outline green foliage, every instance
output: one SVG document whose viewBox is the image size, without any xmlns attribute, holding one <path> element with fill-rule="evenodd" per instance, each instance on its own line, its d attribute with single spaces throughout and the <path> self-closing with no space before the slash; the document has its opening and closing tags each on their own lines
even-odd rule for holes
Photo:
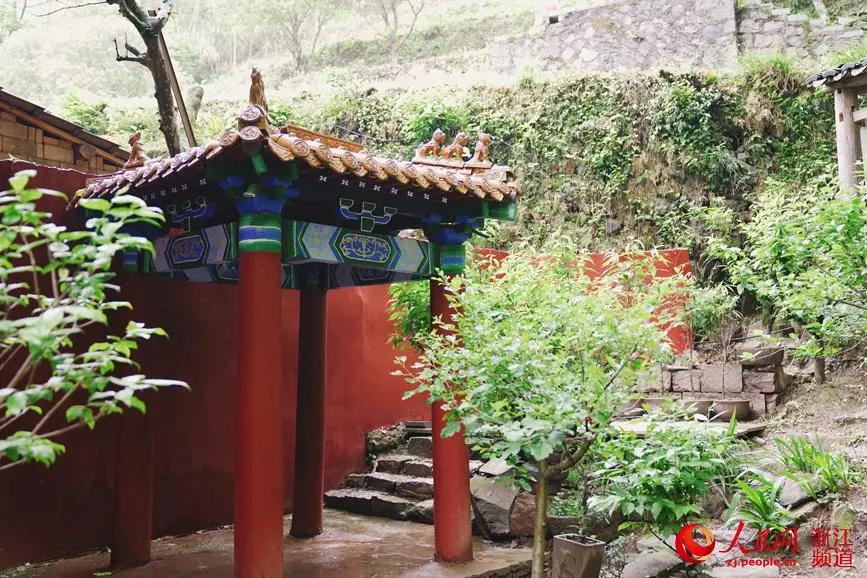
<svg viewBox="0 0 867 578">
<path fill-rule="evenodd" d="M 415 282 L 395 283 L 390 285 L 388 290 L 390 298 L 388 304 L 389 318 L 395 325 L 395 332 L 391 337 L 392 345 L 397 348 L 416 345 L 415 336 L 423 333 L 429 330 L 431 321 L 430 316 L 429 281 L 413 281 Z"/>
<path fill-rule="evenodd" d="M 695 285 L 690 293 L 687 303 L 687 311 L 689 315 L 691 327 L 695 337 L 699 341 L 704 340 L 713 335 L 718 331 L 724 322 L 732 316 L 739 297 L 728 286 L 721 284 L 714 284 L 705 286 Z"/>
<path fill-rule="evenodd" d="M 863 472 L 851 464 L 845 456 L 827 451 L 805 438 L 793 437 L 788 439 L 776 438 L 775 441 L 782 464 L 789 469 L 788 476 L 796 481 L 813 497 L 823 499 L 840 495 L 846 490 L 855 486 L 864 480 Z"/>
<path fill-rule="evenodd" d="M 0 302 L 3 314 L 0 320 L 0 359 L 11 377 L 0 390 L 0 429 L 7 431 L 0 440 L 0 470 L 22 463 L 37 462 L 49 467 L 65 448 L 55 439 L 68 431 L 84 427 L 93 428 L 100 418 L 131 408 L 144 412 L 146 406 L 139 396 L 142 391 L 186 383 L 150 378 L 129 371 L 137 367 L 131 357 L 139 342 L 156 335 L 167 336 L 163 330 L 130 321 L 121 335 L 101 335 L 93 330 L 107 327 L 111 313 L 131 306 L 128 302 L 109 299 L 117 287 L 110 283 L 112 258 L 120 251 L 153 251 L 149 240 L 122 232 L 126 226 L 158 226 L 164 221 L 161 213 L 134 196 L 118 195 L 110 199 L 81 200 L 81 204 L 90 214 L 84 230 L 70 231 L 51 222 L 51 215 L 38 208 L 43 197 L 64 195 L 43 189 L 27 188 L 36 171 L 20 171 L 8 181 L 12 189 L 0 193 Z M 41 416 L 35 423 L 16 421 L 28 414 Z M 57 420 L 63 411 L 67 425 L 58 428 Z M 14 422 L 19 429 L 8 431 Z"/>
<path fill-rule="evenodd" d="M 610 272 L 603 282 L 591 280 L 571 251 L 561 249 L 544 257 L 529 254 L 513 254 L 498 265 L 484 263 L 449 281 L 450 299 L 458 308 L 454 324 L 441 327 L 459 331 L 461 341 L 434 331 L 415 336 L 422 347 L 420 362 L 401 371 L 417 389 L 406 395 L 427 394 L 432 402 L 447 406 L 448 436 L 464 425 L 468 439 L 483 451 L 503 459 L 530 459 L 541 462 L 583 434 L 587 423 L 595 430 L 604 429 L 653 362 L 671 355 L 663 330 L 653 321 L 655 311 L 682 280 L 674 277 L 650 285 L 642 282 L 653 274 L 652 257 L 637 256 L 626 265 L 609 259 Z M 459 391 L 451 386 L 461 382 Z"/>
<path fill-rule="evenodd" d="M 0 43 L 2 43 L 11 33 L 20 28 L 21 24 L 16 13 L 16 4 L 15 0 L 0 0 Z"/>
<path fill-rule="evenodd" d="M 701 503 L 713 486 L 724 487 L 738 474 L 739 460 L 737 450 L 739 446 L 732 429 L 725 431 L 711 430 L 698 424 L 694 427 L 657 421 L 652 421 L 643 439 L 632 432 L 619 432 L 598 440 L 593 454 L 598 457 L 592 476 L 597 488 L 587 504 L 593 510 L 610 514 L 618 509 L 628 521 L 621 524 L 622 528 L 633 527 L 648 528 L 661 535 L 671 535 L 684 525 L 685 521 L 702 514 Z"/>
<path fill-rule="evenodd" d="M 729 526 L 742 521 L 757 530 L 768 530 L 770 534 L 782 533 L 794 523 L 795 517 L 788 508 L 781 505 L 779 499 L 785 478 L 780 478 L 774 481 L 758 473 L 754 473 L 749 482 L 742 479 L 735 480 L 739 490 L 735 495 L 733 499 L 727 524 Z"/>
<path fill-rule="evenodd" d="M 69 93 L 63 105 L 64 117 L 73 122 L 80 125 L 88 131 L 98 135 L 102 135 L 108 133 L 109 123 L 106 113 L 107 103 L 103 102 L 98 102 L 92 105 L 89 104 L 80 99 L 75 93 Z"/>
<path fill-rule="evenodd" d="M 764 303 L 772 307 L 780 316 L 795 320 L 810 338 L 797 352 L 806 356 L 831 356 L 843 346 L 863 337 L 867 323 L 867 206 L 861 193 L 840 190 L 835 177 L 828 175 L 814 179 L 804 186 L 794 186 L 771 180 L 755 206 L 753 219 L 739 227 L 745 239 L 742 247 L 731 246 L 724 242 L 711 242 L 712 250 L 726 265 L 732 280 L 745 290 L 752 291 Z"/>
</svg>

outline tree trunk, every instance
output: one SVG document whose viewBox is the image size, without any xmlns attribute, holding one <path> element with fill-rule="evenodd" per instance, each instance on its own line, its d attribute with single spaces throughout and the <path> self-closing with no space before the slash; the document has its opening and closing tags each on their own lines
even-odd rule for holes
<svg viewBox="0 0 867 578">
<path fill-rule="evenodd" d="M 819 356 L 819 357 L 814 358 L 814 383 L 817 385 L 823 385 L 826 381 L 826 374 L 825 361 L 826 361 L 824 357 Z"/>
<path fill-rule="evenodd" d="M 160 50 L 158 36 L 152 36 L 144 39 L 147 49 L 147 66 L 153 78 L 155 91 L 154 95 L 157 100 L 160 120 L 159 127 L 165 138 L 169 155 L 175 155 L 181 152 L 179 132 L 175 115 L 174 100 L 165 60 Z"/>
<path fill-rule="evenodd" d="M 532 578 L 544 578 L 545 575 L 544 566 L 545 555 L 547 543 L 547 519 L 548 493 L 547 474 L 548 466 L 546 461 L 537 462 L 538 470 L 536 486 L 535 507 L 535 520 L 532 559 Z"/>
</svg>

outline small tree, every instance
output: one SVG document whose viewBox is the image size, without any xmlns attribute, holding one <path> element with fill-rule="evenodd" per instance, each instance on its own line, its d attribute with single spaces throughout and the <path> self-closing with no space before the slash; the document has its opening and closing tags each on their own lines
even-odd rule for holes
<svg viewBox="0 0 867 578">
<path fill-rule="evenodd" d="M 837 354 L 843 347 L 863 341 L 867 325 L 867 204 L 862 192 L 842 192 L 833 175 L 825 175 L 791 189 L 783 182 L 769 181 L 763 194 L 756 202 L 753 219 L 740 227 L 745 240 L 741 248 L 718 240 L 710 244 L 714 253 L 724 261 L 733 281 L 743 289 L 753 291 L 761 302 L 769 305 L 778 316 L 796 321 L 808 339 L 795 350 L 796 355 L 815 359 L 815 383 L 823 383 L 825 379 L 825 357 Z"/>
<path fill-rule="evenodd" d="M 412 35 L 419 17 L 424 7 L 424 0 L 366 0 L 359 4 L 362 16 L 377 33 L 388 42 L 390 53 L 390 59 L 392 67 L 397 67 L 399 63 L 400 51 L 405 41 Z"/>
<path fill-rule="evenodd" d="M 424 393 L 447 410 L 446 438 L 464 427 L 468 441 L 487 454 L 519 464 L 529 460 L 535 473 L 536 514 L 532 576 L 542 577 L 548 505 L 548 483 L 580 462 L 598 435 L 610 430 L 612 421 L 645 376 L 651 380 L 650 364 L 669 357 L 671 351 L 659 318 L 680 279 L 676 276 L 653 284 L 655 256 L 639 254 L 628 260 L 608 259 L 604 277 L 592 280 L 583 261 L 568 250 L 560 249 L 545 255 L 511 255 L 500 263 L 482 262 L 449 281 L 450 299 L 458 311 L 453 326 L 436 323 L 460 336 L 431 331 L 415 337 L 421 346 L 420 361 L 408 367 L 405 357 L 402 372 L 417 389 L 408 394 Z"/>
<path fill-rule="evenodd" d="M 311 56 L 315 53 L 323 27 L 328 19 L 333 16 L 338 7 L 342 4 L 342 0 L 289 0 L 273 3 L 269 8 L 273 13 L 272 18 L 279 22 L 286 33 L 287 46 L 294 62 L 295 70 L 300 72 L 306 70 Z"/>
<path fill-rule="evenodd" d="M 120 195 L 110 199 L 81 200 L 81 205 L 91 213 L 84 231 L 70 231 L 51 222 L 51 214 L 38 210 L 37 204 L 45 195 L 64 196 L 44 189 L 28 188 L 28 181 L 36 172 L 23 170 L 10 179 L 11 190 L 0 192 L 0 371 L 8 378 L 0 389 L 0 471 L 31 461 L 50 466 L 65 448 L 55 440 L 68 432 L 85 427 L 92 429 L 100 418 L 131 408 L 144 412 L 146 406 L 139 396 L 145 390 L 174 385 L 187 386 L 182 382 L 147 378 L 140 374 L 117 376 L 115 371 L 124 366 L 137 368 L 131 357 L 140 340 L 156 335 L 167 336 L 163 330 L 130 321 L 122 335 L 101 336 L 112 312 L 132 306 L 127 302 L 109 300 L 108 295 L 119 288 L 110 284 L 112 259 L 120 250 L 152 250 L 149 240 L 120 232 L 124 226 L 138 224 L 158 226 L 163 220 L 161 211 L 132 196 Z M 66 426 L 57 427 L 52 418 L 65 411 Z"/>
</svg>

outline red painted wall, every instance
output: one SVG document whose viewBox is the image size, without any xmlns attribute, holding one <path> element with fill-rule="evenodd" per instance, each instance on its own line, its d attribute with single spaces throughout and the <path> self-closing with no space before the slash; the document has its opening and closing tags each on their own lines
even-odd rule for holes
<svg viewBox="0 0 867 578">
<path fill-rule="evenodd" d="M 156 421 L 155 535 L 175 534 L 231 522 L 233 497 L 233 403 L 236 368 L 238 292 L 235 286 L 180 282 L 124 275 L 124 296 L 134 302 L 136 319 L 168 330 L 172 339 L 146 343 L 138 357 L 148 375 L 187 380 L 192 390 L 165 390 L 154 397 L 149 409 Z M 0 473 L 0 569 L 25 561 L 48 558 L 108 544 L 112 527 L 116 422 L 114 417 L 101 422 L 94 432 L 78 432 L 66 439 L 67 452 L 51 470 L 29 465 Z M 358 289 L 342 289 L 329 292 L 328 398 L 326 456 L 326 487 L 335 488 L 346 474 L 363 468 L 365 457 L 364 436 L 368 430 L 410 419 L 429 419 L 429 408 L 421 398 L 403 401 L 404 383 L 391 375 L 394 353 L 386 341 L 391 329 L 385 312 L 386 286 Z M 295 435 L 294 424 L 297 348 L 298 294 L 285 290 L 281 312 L 284 342 L 284 404 L 278 409 L 284 416 L 286 507 L 291 507 Z M 72 192 L 83 185 L 84 174 L 37 166 L 40 175 L 33 185 Z M 0 183 L 18 170 L 34 167 L 28 163 L 0 161 Z M 49 203 L 54 215 L 63 215 L 63 203 Z"/>
</svg>

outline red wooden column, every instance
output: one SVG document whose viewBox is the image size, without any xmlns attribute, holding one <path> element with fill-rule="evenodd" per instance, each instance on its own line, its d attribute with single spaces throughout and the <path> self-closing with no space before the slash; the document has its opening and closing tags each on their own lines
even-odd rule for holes
<svg viewBox="0 0 867 578">
<path fill-rule="evenodd" d="M 144 414 L 130 408 L 118 417 L 116 444 L 115 503 L 110 564 L 113 568 L 130 567 L 147 563 L 151 560 L 152 518 L 154 487 L 154 442 L 153 419 L 155 397 L 144 395 L 148 413 Z M 135 318 L 147 296 L 139 287 L 141 280 L 132 275 L 124 274 L 120 278 L 122 286 L 122 297 L 130 301 L 136 309 L 123 313 L 118 320 L 121 327 Z M 137 254 L 124 255 L 124 261 L 137 259 Z"/>
<path fill-rule="evenodd" d="M 326 350 L 327 292 L 320 283 L 318 267 L 314 266 L 303 273 L 300 302 L 299 340 L 294 495 L 291 535 L 298 538 L 307 538 L 321 534 L 323 527 L 324 462 L 325 437 L 326 381 Z"/>
<path fill-rule="evenodd" d="M 119 417 L 116 456 L 116 486 L 114 520 L 114 529 L 111 546 L 111 567 L 127 567 L 139 565 L 149 562 L 151 558 L 152 519 L 154 470 L 154 443 L 151 413 L 153 408 L 149 407 L 147 413 L 143 415 L 135 410 L 129 410 Z M 148 402 L 148 407 L 155 403 L 152 397 Z"/>
<path fill-rule="evenodd" d="M 470 497 L 469 476 L 469 453 L 462 431 L 447 438 L 442 438 L 441 433 L 446 424 L 443 411 L 436 402 L 432 407 L 434 509 L 435 558 L 444 562 L 466 562 L 473 559 Z M 446 297 L 446 287 L 434 278 L 430 280 L 430 308 L 432 318 L 440 318 L 447 323 L 451 321 L 453 310 Z"/>
<path fill-rule="evenodd" d="M 281 243 L 280 212 L 283 202 L 256 197 L 237 203 L 239 214 L 239 299 L 238 386 L 236 390 L 234 536 L 235 575 L 239 578 L 275 578 L 283 575 L 283 466 L 283 427 L 281 407 L 282 368 L 281 359 Z"/>
</svg>

